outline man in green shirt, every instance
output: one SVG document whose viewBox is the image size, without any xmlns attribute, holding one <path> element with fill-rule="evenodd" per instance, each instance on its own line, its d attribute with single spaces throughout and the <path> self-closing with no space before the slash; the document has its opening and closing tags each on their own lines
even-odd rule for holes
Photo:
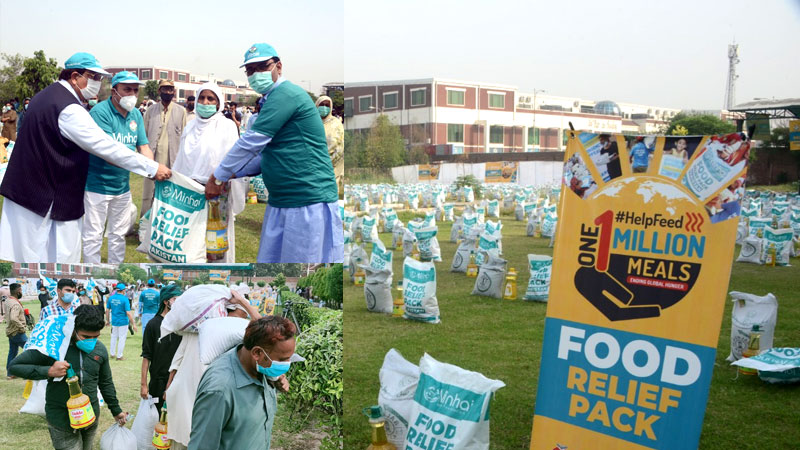
<svg viewBox="0 0 800 450">
<path fill-rule="evenodd" d="M 89 305 L 82 305 L 74 310 L 75 317 L 73 334 L 64 361 L 56 361 L 34 349 L 26 350 L 14 359 L 9 366 L 9 373 L 20 378 L 32 380 L 48 380 L 45 398 L 45 412 L 52 443 L 55 449 L 79 449 L 88 450 L 93 448 L 92 443 L 98 429 L 100 408 L 97 396 L 98 387 L 115 420 L 122 425 L 125 425 L 127 413 L 122 411 L 117 398 L 106 349 L 98 338 L 104 326 L 103 317 L 98 309 Z M 69 414 L 66 404 L 70 397 L 67 383 L 64 378 L 70 366 L 79 378 L 82 392 L 88 396 L 97 419 L 93 425 L 79 430 L 73 430 L 70 425 Z M 58 382 L 53 378 L 61 378 Z"/>
<path fill-rule="evenodd" d="M 113 165 L 94 155 L 90 155 L 89 164 L 89 174 L 86 184 L 84 200 L 85 211 L 82 234 L 83 242 L 83 259 L 85 263 L 101 263 L 100 253 L 105 225 L 108 220 L 108 263 L 113 264 L 123 263 L 126 247 L 125 236 L 131 224 L 131 197 L 128 171 Z M 155 158 L 149 147 L 142 114 L 135 107 L 140 84 L 144 84 L 131 72 L 123 71 L 116 74 L 112 79 L 111 96 L 91 109 L 90 114 L 100 128 L 113 139 L 126 145 L 131 151 L 138 152 L 150 159 Z"/>
<path fill-rule="evenodd" d="M 250 323 L 246 329 L 242 344 L 227 352 L 210 364 L 200 381 L 192 413 L 192 426 L 188 450 L 220 450 L 231 449 L 242 450 L 269 449 L 273 424 L 277 408 L 277 391 L 287 392 L 290 387 L 285 375 L 291 362 L 304 360 L 294 353 L 296 328 L 292 322 L 284 318 L 272 316 L 265 316 Z"/>
</svg>

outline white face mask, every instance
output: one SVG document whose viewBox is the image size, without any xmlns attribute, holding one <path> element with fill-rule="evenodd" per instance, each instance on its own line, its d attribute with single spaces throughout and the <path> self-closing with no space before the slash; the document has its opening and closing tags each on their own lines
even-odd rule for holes
<svg viewBox="0 0 800 450">
<path fill-rule="evenodd" d="M 137 100 L 137 96 L 133 95 L 129 95 L 124 97 L 120 96 L 119 103 L 121 107 L 127 111 L 131 111 L 135 106 Z M 119 95 L 119 92 L 116 93 Z"/>
<path fill-rule="evenodd" d="M 101 85 L 101 81 L 96 81 L 92 79 L 88 79 L 87 87 L 80 90 L 81 93 L 85 99 L 95 98 L 99 92 Z"/>
</svg>

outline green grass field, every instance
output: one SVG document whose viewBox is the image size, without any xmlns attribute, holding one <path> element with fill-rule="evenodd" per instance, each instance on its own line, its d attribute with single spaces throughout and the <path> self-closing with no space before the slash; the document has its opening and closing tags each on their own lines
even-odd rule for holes
<svg viewBox="0 0 800 450">
<path fill-rule="evenodd" d="M 475 280 L 449 271 L 456 245 L 449 242 L 451 223 L 439 223 L 439 238 L 443 261 L 437 264 L 437 294 L 442 322 L 434 326 L 367 311 L 362 288 L 354 286 L 346 275 L 344 283 L 345 336 L 344 373 L 344 419 L 345 449 L 367 448 L 371 433 L 361 408 L 376 404 L 380 385 L 378 374 L 386 352 L 394 347 L 407 359 L 416 364 L 425 352 L 437 359 L 504 381 L 507 386 L 499 390 L 491 407 L 491 449 L 527 449 L 529 445 L 538 378 L 546 303 L 501 300 L 470 295 Z M 724 360 L 729 353 L 732 303 L 726 302 L 713 376 L 700 444 L 701 449 L 762 449 L 797 448 L 800 437 L 800 385 L 788 386 L 769 385 L 754 377 L 737 377 L 736 369 Z M 734 262 L 728 291 L 736 290 L 762 295 L 771 292 L 779 299 L 779 311 L 774 347 L 800 347 L 800 259 L 792 259 L 793 267 L 767 267 Z M 552 255 L 548 239 L 525 236 L 526 223 L 514 221 L 511 215 L 503 215 L 503 257 L 519 272 L 518 289 L 522 297 L 528 282 L 527 253 Z M 402 276 L 402 250 L 396 250 L 393 257 L 394 283 Z M 391 234 L 379 235 L 386 245 L 391 244 Z M 401 212 L 400 217 L 405 223 L 410 216 Z"/>
<path fill-rule="evenodd" d="M 0 429 L 0 449 L 31 450 L 40 450 L 52 447 L 45 419 L 39 416 L 17 413 L 26 401 L 22 396 L 26 380 L 19 379 L 7 380 L 4 371 L 0 391 L 0 423 L 4 424 Z M 138 409 L 140 398 L 141 351 L 142 345 L 141 326 L 138 326 L 136 335 L 128 335 L 124 351 L 124 361 L 110 361 L 117 397 L 123 410 L 135 415 Z M 272 450 L 301 450 L 318 449 L 322 439 L 327 435 L 324 430 L 315 426 L 313 422 L 299 430 L 297 424 L 289 421 L 288 414 L 279 402 L 278 414 L 273 428 Z M 113 423 L 113 418 L 107 407 L 103 406 L 101 411 L 96 413 L 100 426 L 93 448 L 100 449 L 100 437 Z M 34 317 L 38 317 L 40 309 L 38 299 L 23 299 L 23 304 Z M 105 327 L 99 339 L 106 347 L 110 348 L 111 332 L 110 327 Z M 4 335 L 0 342 L 0 353 L 5 363 L 9 347 L 8 340 Z M 132 420 L 125 426 L 130 429 Z M 5 330 L 5 324 L 1 327 Z"/>
<path fill-rule="evenodd" d="M 261 230 L 266 204 L 246 204 L 244 211 L 237 216 L 235 224 L 236 252 L 236 262 L 255 262 L 257 256 Z M 129 263 L 149 263 L 148 256 L 135 250 L 139 246 L 138 233 L 126 237 L 126 250 L 124 262 Z M 142 203 L 142 188 L 144 177 L 130 173 L 130 184 L 133 200 L 140 212 Z M 107 262 L 107 242 L 105 238 L 101 251 L 102 262 Z M 0 213 L 1 215 L 3 198 L 0 196 Z M 138 221 L 134 228 L 138 231 Z"/>
</svg>

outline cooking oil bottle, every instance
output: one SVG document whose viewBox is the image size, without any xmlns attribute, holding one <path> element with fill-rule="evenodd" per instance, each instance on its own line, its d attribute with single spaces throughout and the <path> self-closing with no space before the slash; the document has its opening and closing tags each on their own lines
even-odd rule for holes
<svg viewBox="0 0 800 450">
<path fill-rule="evenodd" d="M 475 278 L 478 274 L 478 267 L 476 263 L 476 260 L 474 251 L 470 251 L 470 259 L 467 268 L 466 272 L 466 276 L 470 278 Z"/>
<path fill-rule="evenodd" d="M 392 444 L 388 442 L 385 429 L 385 420 L 383 417 L 382 408 L 379 406 L 373 406 L 364 408 L 363 412 L 369 419 L 369 423 L 372 429 L 371 445 L 367 447 L 367 450 L 396 450 L 396 447 Z"/>
<path fill-rule="evenodd" d="M 33 381 L 31 380 L 27 380 L 24 389 L 23 394 L 23 398 L 27 400 L 30 396 L 32 392 L 33 386 Z"/>
<path fill-rule="evenodd" d="M 66 381 L 68 386 L 70 398 L 67 402 L 67 406 L 69 414 L 70 426 L 74 429 L 81 429 L 92 425 L 96 419 L 89 397 L 81 391 L 79 379 L 71 367 L 67 369 L 67 377 Z"/>
<path fill-rule="evenodd" d="M 402 294 L 393 300 L 393 304 L 392 317 L 402 317 L 404 313 L 404 300 Z"/>
<path fill-rule="evenodd" d="M 357 286 L 363 286 L 365 283 L 365 279 L 366 275 L 364 270 L 363 268 L 359 266 L 354 274 L 354 285 Z"/>
<path fill-rule="evenodd" d="M 165 401 L 162 407 L 159 420 L 155 427 L 152 442 L 153 446 L 157 449 L 169 449 L 172 441 L 165 436 L 168 430 L 167 417 L 167 406 Z"/>
<path fill-rule="evenodd" d="M 516 270 L 512 266 L 509 270 L 505 278 L 504 289 L 504 293 L 503 298 L 509 300 L 516 300 L 517 296 L 517 274 Z"/>
<path fill-rule="evenodd" d="M 761 331 L 759 325 L 754 324 L 749 335 L 749 341 L 748 348 L 742 352 L 742 358 L 748 358 L 753 356 L 757 356 L 760 352 L 760 343 Z M 757 375 L 757 369 L 747 368 L 739 366 L 738 369 L 739 373 L 745 375 Z"/>
<path fill-rule="evenodd" d="M 257 204 L 258 202 L 258 198 L 257 194 L 253 189 L 252 184 L 247 194 L 247 198 L 246 202 L 249 204 Z"/>
<path fill-rule="evenodd" d="M 207 249 L 207 259 L 213 261 L 224 259 L 228 246 L 227 227 L 226 223 L 222 220 L 220 212 L 220 200 L 219 197 L 208 201 L 209 205 L 209 213 L 207 225 L 206 245 Z"/>
</svg>

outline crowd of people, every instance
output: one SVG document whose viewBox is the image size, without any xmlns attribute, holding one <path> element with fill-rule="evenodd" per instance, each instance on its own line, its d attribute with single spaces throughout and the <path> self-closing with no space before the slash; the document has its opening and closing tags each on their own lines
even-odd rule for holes
<svg viewBox="0 0 800 450">
<path fill-rule="evenodd" d="M 97 284 L 93 298 L 85 304 L 86 285 L 70 279 L 60 279 L 57 284 L 55 298 L 51 298 L 45 285 L 40 288 L 39 300 L 44 303 L 39 321 L 52 316 L 74 315 L 74 327 L 65 358 L 57 361 L 33 348 L 20 352 L 27 340 L 21 285 L 17 283 L 5 284 L 10 293 L 4 308 L 10 346 L 7 364 L 7 377 L 48 381 L 45 397 L 45 415 L 54 449 L 91 449 L 101 420 L 98 390 L 116 422 L 124 426 L 129 416 L 120 405 L 114 380 L 114 361 L 122 361 L 126 335 L 138 332 L 135 322 L 140 321 L 142 332 L 140 398 L 159 398 L 155 405 L 159 410 L 166 403 L 169 415 L 169 436 L 172 449 L 229 449 L 268 448 L 277 407 L 277 393 L 289 391 L 289 382 L 285 375 L 292 363 L 303 359 L 294 353 L 296 328 L 293 323 L 285 318 L 261 315 L 244 295 L 233 289 L 225 304 L 228 317 L 250 319 L 242 343 L 206 365 L 201 362 L 198 335 L 194 333 L 160 335 L 162 322 L 184 290 L 176 284 L 161 285 L 150 279 L 147 283 L 130 286 L 120 283 L 108 287 Z M 88 396 L 98 419 L 93 425 L 77 430 L 71 428 L 66 404 L 71 395 L 63 378 L 71 367 L 78 376 L 82 392 Z M 111 340 L 108 347 L 100 340 L 102 329 L 112 327 Z"/>
<path fill-rule="evenodd" d="M 246 50 L 243 65 L 250 86 L 260 95 L 256 105 L 246 107 L 226 100 L 217 82 L 202 83 L 182 106 L 175 101 L 175 86 L 172 80 L 159 80 L 158 97 L 137 105 L 142 83 L 133 72 L 123 71 L 111 76 L 90 53 L 77 53 L 66 61 L 57 81 L 20 105 L 12 101 L 3 107 L 3 137 L 15 143 L 0 190 L 4 200 L 0 229 L 0 259 L 19 262 L 81 262 L 99 263 L 104 231 L 108 237 L 108 263 L 119 264 L 125 259 L 125 235 L 132 231 L 134 218 L 129 171 L 144 177 L 140 218 L 152 208 L 156 181 L 168 180 L 174 170 L 203 185 L 207 199 L 222 199 L 224 221 L 228 225 L 229 249 L 224 262 L 235 262 L 234 217 L 244 209 L 249 177 L 260 175 L 269 194 L 261 231 L 257 262 L 341 262 L 343 257 L 343 230 L 337 204 L 343 171 L 343 127 L 340 119 L 332 114 L 332 99 L 322 96 L 314 103 L 306 91 L 283 77 L 283 63 L 272 46 L 260 42 Z M 102 101 L 97 98 L 103 78 L 111 78 L 111 95 Z M 27 176 L 34 167 L 42 176 Z"/>
</svg>

